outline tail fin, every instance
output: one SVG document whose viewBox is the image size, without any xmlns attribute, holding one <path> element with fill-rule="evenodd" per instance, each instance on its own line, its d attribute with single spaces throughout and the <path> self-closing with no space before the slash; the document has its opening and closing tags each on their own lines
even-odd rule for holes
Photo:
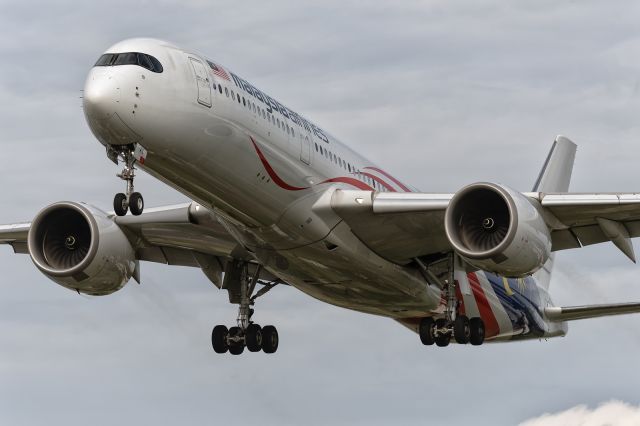
<svg viewBox="0 0 640 426">
<path fill-rule="evenodd" d="M 564 136 L 558 135 L 553 144 L 533 189 L 533 192 L 543 192 L 547 193 L 554 192 L 567 192 L 569 187 L 576 150 L 576 144 Z"/>
<path fill-rule="evenodd" d="M 558 135 L 555 140 L 548 155 L 541 171 L 533 187 L 533 192 L 568 192 L 576 151 L 576 144 L 564 136 Z M 545 289 L 549 288 L 554 259 L 553 254 L 543 268 L 538 271 L 534 276 L 539 285 Z"/>
</svg>

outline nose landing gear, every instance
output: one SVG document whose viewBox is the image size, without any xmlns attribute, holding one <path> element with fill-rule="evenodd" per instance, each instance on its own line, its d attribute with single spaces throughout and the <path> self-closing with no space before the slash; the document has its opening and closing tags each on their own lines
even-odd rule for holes
<svg viewBox="0 0 640 426">
<path fill-rule="evenodd" d="M 133 147 L 129 146 L 123 146 L 116 149 L 113 147 L 109 147 L 108 157 L 118 164 L 118 158 L 124 162 L 124 167 L 121 173 L 117 174 L 118 177 L 126 182 L 126 193 L 117 193 L 114 198 L 113 205 L 116 216 L 125 216 L 128 210 L 135 216 L 142 214 L 144 207 L 144 201 L 142 195 L 138 192 L 134 191 L 135 164 L 136 160 Z"/>
</svg>

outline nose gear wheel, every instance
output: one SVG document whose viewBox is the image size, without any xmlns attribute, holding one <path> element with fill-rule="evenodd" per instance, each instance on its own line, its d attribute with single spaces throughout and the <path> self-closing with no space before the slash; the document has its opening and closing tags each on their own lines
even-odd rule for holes
<svg viewBox="0 0 640 426">
<path fill-rule="evenodd" d="M 117 193 L 114 198 L 113 204 L 116 215 L 125 216 L 128 210 L 135 216 L 142 214 L 144 207 L 144 201 L 142 195 L 138 192 L 134 191 L 135 166 L 136 159 L 134 153 L 134 145 L 124 145 L 119 147 L 111 146 L 107 147 L 107 156 L 118 165 L 119 160 L 124 163 L 124 169 L 116 176 L 126 182 L 126 191 L 123 193 Z"/>
</svg>

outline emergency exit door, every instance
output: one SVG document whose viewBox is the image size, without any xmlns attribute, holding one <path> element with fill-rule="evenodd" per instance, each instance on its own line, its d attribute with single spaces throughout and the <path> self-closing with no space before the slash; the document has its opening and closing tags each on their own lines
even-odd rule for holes
<svg viewBox="0 0 640 426">
<path fill-rule="evenodd" d="M 300 131 L 299 135 L 300 135 L 301 150 L 300 155 L 300 160 L 307 164 L 310 164 L 310 156 L 311 146 L 310 137 L 307 135 L 303 135 Z"/>
</svg>

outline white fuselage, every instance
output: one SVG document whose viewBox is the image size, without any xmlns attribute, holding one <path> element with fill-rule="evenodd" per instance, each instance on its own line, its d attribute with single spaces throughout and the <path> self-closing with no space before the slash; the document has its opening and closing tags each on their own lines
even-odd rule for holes
<svg viewBox="0 0 640 426">
<path fill-rule="evenodd" d="M 152 40 L 129 40 L 111 47 L 107 52 L 145 52 L 157 58 L 163 65 L 163 73 L 154 73 L 136 65 L 94 67 L 89 74 L 85 90 L 85 111 L 89 125 L 102 144 L 140 143 L 148 152 L 141 168 L 201 204 L 213 210 L 242 236 L 241 244 L 275 274 L 308 294 L 327 302 L 357 310 L 394 317 L 411 317 L 428 313 L 440 305 L 440 293 L 427 285 L 417 270 L 392 263 L 376 255 L 357 239 L 327 205 L 331 190 L 339 188 L 397 191 L 407 191 L 407 187 L 386 174 L 333 137 L 291 111 L 249 88 L 253 93 L 238 85 L 236 76 L 216 64 L 229 78 L 215 74 L 203 56 Z M 207 71 L 205 85 L 197 74 L 199 65 Z"/>
<path fill-rule="evenodd" d="M 137 65 L 97 66 L 90 71 L 84 92 L 84 106 L 88 124 L 103 145 L 138 143 L 148 151 L 139 167 L 216 213 L 237 239 L 239 248 L 280 278 L 313 297 L 343 307 L 403 320 L 431 314 L 442 308 L 441 290 L 427 284 L 416 268 L 396 264 L 379 256 L 362 243 L 330 208 L 331 193 L 338 188 L 383 191 L 411 191 L 406 186 L 324 131 L 233 73 L 199 54 L 157 40 L 133 39 L 113 45 L 106 53 L 141 52 L 154 56 L 164 67 L 160 74 Z"/>
</svg>

